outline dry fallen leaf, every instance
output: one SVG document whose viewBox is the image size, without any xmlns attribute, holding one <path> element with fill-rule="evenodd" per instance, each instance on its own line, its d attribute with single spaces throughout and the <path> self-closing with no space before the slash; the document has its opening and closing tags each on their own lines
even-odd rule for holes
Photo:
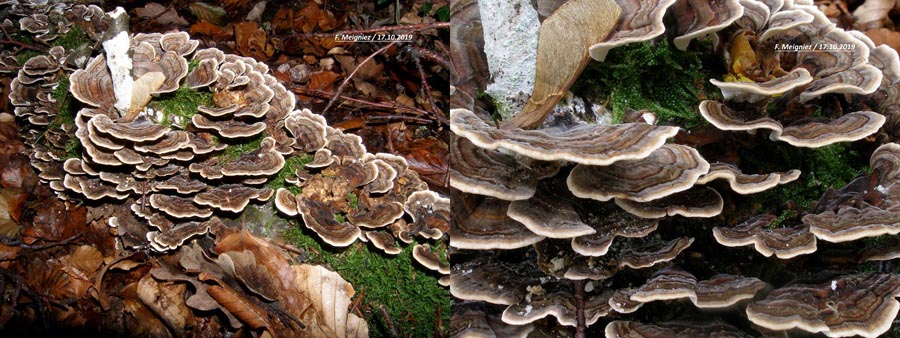
<svg viewBox="0 0 900 338">
<path fill-rule="evenodd" d="M 327 71 L 320 71 L 318 72 L 314 72 L 310 74 L 309 89 L 325 91 L 326 92 L 332 92 L 334 89 L 334 84 L 336 80 L 341 76 L 335 72 Z"/>
<path fill-rule="evenodd" d="M 340 275 L 321 266 L 301 265 L 291 265 L 282 251 L 267 241 L 256 237 L 245 230 L 224 236 L 217 244 L 215 251 L 221 253 L 240 251 L 251 252 L 255 255 L 255 259 L 263 271 L 271 271 L 284 287 L 281 298 L 276 303 L 292 316 L 305 325 L 303 329 L 291 326 L 281 321 L 272 321 L 273 332 L 294 332 L 296 336 L 316 338 L 334 337 L 341 338 L 368 337 L 368 327 L 365 320 L 349 312 L 349 307 L 355 291 Z"/>
<path fill-rule="evenodd" d="M 880 28 L 878 29 L 868 30 L 864 32 L 876 45 L 886 44 L 900 53 L 900 32 L 895 31 L 885 28 Z"/>
<path fill-rule="evenodd" d="M 225 30 L 218 26 L 214 24 L 207 22 L 199 22 L 193 25 L 192 25 L 189 32 L 193 36 L 198 36 L 203 35 L 208 37 L 215 41 L 224 41 L 230 39 L 232 35 L 232 30 Z"/>
<path fill-rule="evenodd" d="M 152 19 L 158 23 L 164 25 L 189 26 L 189 22 L 179 15 L 173 7 L 167 7 L 157 3 L 149 3 L 143 7 L 135 9 L 136 15 L 141 18 Z"/>
<path fill-rule="evenodd" d="M 192 312 L 185 303 L 183 296 L 187 288 L 185 284 L 181 283 L 158 283 L 148 274 L 143 277 L 138 283 L 136 292 L 143 303 L 160 317 L 171 328 L 175 331 L 176 336 L 183 336 L 186 327 L 194 321 L 194 317 Z"/>
<path fill-rule="evenodd" d="M 884 20 L 887 20 L 888 13 L 897 5 L 895 0 L 867 0 L 852 12 L 857 21 L 854 25 L 857 29 L 863 30 L 879 28 L 883 27 Z"/>
<path fill-rule="evenodd" d="M 226 13 L 225 9 L 202 2 L 193 2 L 188 7 L 191 13 L 199 19 L 221 26 L 225 25 Z"/>
<path fill-rule="evenodd" d="M 547 18 L 540 27 L 535 82 L 531 97 L 520 113 L 506 124 L 511 127 L 535 128 L 543 121 L 547 114 L 564 96 L 568 89 L 590 60 L 589 47 L 604 40 L 612 30 L 622 10 L 613 0 L 572 0 L 559 7 L 555 13 Z"/>
<path fill-rule="evenodd" d="M 234 26 L 236 46 L 237 52 L 244 56 L 252 57 L 261 60 L 265 60 L 271 57 L 274 53 L 274 46 L 268 42 L 266 32 L 260 28 L 256 22 L 241 22 Z"/>
</svg>

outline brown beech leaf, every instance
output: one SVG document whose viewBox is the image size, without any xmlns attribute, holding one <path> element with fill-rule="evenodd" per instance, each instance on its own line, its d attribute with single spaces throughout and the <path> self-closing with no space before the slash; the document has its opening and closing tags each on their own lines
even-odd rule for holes
<svg viewBox="0 0 900 338">
<path fill-rule="evenodd" d="M 145 275 L 138 283 L 136 292 L 143 303 L 161 318 L 171 328 L 175 331 L 176 336 L 183 336 L 185 331 L 185 327 L 193 322 L 193 314 L 186 304 L 183 296 L 187 288 L 185 284 L 181 283 L 158 283 L 149 275 Z"/>
<path fill-rule="evenodd" d="M 166 7 L 157 3 L 149 3 L 143 7 L 134 10 L 138 17 L 155 20 L 158 24 L 165 25 L 189 26 L 188 21 L 178 14 L 174 7 Z"/>
<path fill-rule="evenodd" d="M 589 47 L 604 40 L 613 29 L 622 10 L 614 0 L 571 0 L 561 6 L 540 25 L 535 82 L 531 97 L 521 113 L 507 123 L 512 127 L 535 128 L 541 123 L 549 112 L 560 100 L 590 60 Z"/>
<path fill-rule="evenodd" d="M 8 155 L 0 154 L 0 163 L 4 163 L 4 166 L 0 170 L 0 186 L 7 188 L 22 188 L 28 185 L 26 182 L 30 181 L 35 182 L 37 177 L 31 169 L 29 160 L 26 156 L 19 154 Z M 13 146 L 7 145 L 0 145 L 0 148 L 8 148 Z"/>
<path fill-rule="evenodd" d="M 331 92 L 335 89 L 333 88 L 335 81 L 341 76 L 335 72 L 327 71 L 320 71 L 318 72 L 314 72 L 310 74 L 310 78 L 309 89 L 325 91 L 326 92 Z"/>
<path fill-rule="evenodd" d="M 407 160 L 411 169 L 417 172 L 424 179 L 434 186 L 444 186 L 449 166 L 449 160 L 448 145 L 439 139 L 433 138 L 424 138 L 404 143 L 396 150 L 404 156 Z"/>
<path fill-rule="evenodd" d="M 275 274 L 267 270 L 264 265 L 258 265 L 254 254 L 249 251 L 230 251 L 223 254 L 219 257 L 227 257 L 231 260 L 234 275 L 247 289 L 256 294 L 269 301 L 274 301 L 280 298 L 282 287 L 280 280 L 272 277 Z"/>
<path fill-rule="evenodd" d="M 7 269 L 12 262 L 11 261 L 17 258 L 19 253 L 23 249 L 19 246 L 11 246 L 0 243 L 0 268 Z"/>
<path fill-rule="evenodd" d="M 199 281 L 196 277 L 192 277 L 173 270 L 166 266 L 153 268 L 149 273 L 156 279 L 168 281 L 184 281 L 192 284 L 195 291 L 184 303 L 191 308 L 202 311 L 211 311 L 219 308 L 226 316 L 229 322 L 230 327 L 237 329 L 243 327 L 243 324 L 230 312 L 208 294 L 208 289 L 210 285 Z"/>
<path fill-rule="evenodd" d="M 218 26 L 208 22 L 198 22 L 190 27 L 189 31 L 192 36 L 202 35 L 210 38 L 216 41 L 223 41 L 231 39 L 233 32 L 232 30 L 225 30 Z"/>
<path fill-rule="evenodd" d="M 76 235 L 81 234 L 87 231 L 86 212 L 86 208 L 82 207 L 71 207 L 54 197 L 48 197 L 38 201 L 32 201 L 28 207 L 36 212 L 33 222 L 32 227 L 26 230 L 25 235 L 35 240 L 40 239 L 51 241 L 58 241 L 70 238 Z"/>
<path fill-rule="evenodd" d="M 237 52 L 244 56 L 252 57 L 261 60 L 265 60 L 271 57 L 274 52 L 274 47 L 268 41 L 266 32 L 260 28 L 256 22 L 242 22 L 236 24 L 234 27 L 236 46 Z"/>
<path fill-rule="evenodd" d="M 0 192 L 0 235 L 12 237 L 19 233 L 20 228 L 16 221 L 21 215 L 21 205 L 27 195 L 23 194 L 18 194 L 12 189 L 2 189 Z"/>
<path fill-rule="evenodd" d="M 172 337 L 172 335 L 161 320 L 149 309 L 138 300 L 134 299 L 124 299 L 124 311 L 128 313 L 134 320 L 129 321 L 129 334 L 136 337 L 159 337 L 161 338 Z"/>
<path fill-rule="evenodd" d="M 202 20 L 221 26 L 225 24 L 225 20 L 226 12 L 224 8 L 212 5 L 202 2 L 193 2 L 188 6 L 190 13 Z"/>
<path fill-rule="evenodd" d="M 368 327 L 365 320 L 349 312 L 349 305 L 355 292 L 350 284 L 343 280 L 340 275 L 321 266 L 301 265 L 291 265 L 281 250 L 266 240 L 255 237 L 245 230 L 223 236 L 216 246 L 215 251 L 221 253 L 240 251 L 254 254 L 256 262 L 267 271 L 271 271 L 271 278 L 279 280 L 284 289 L 279 300 L 276 304 L 304 324 L 303 328 L 288 324 L 283 321 L 273 321 L 273 332 L 292 332 L 294 336 L 317 338 L 346 337 L 368 337 Z"/>
<path fill-rule="evenodd" d="M 856 19 L 855 28 L 859 29 L 876 28 L 883 27 L 883 21 L 887 20 L 888 13 L 896 6 L 896 0 L 865 0 L 863 4 L 858 7 L 853 11 L 853 15 Z"/>
<path fill-rule="evenodd" d="M 248 300 L 226 284 L 217 278 L 203 272 L 200 272 L 199 279 L 206 281 L 212 280 L 220 285 L 210 285 L 206 291 L 210 296 L 245 324 L 254 329 L 264 328 L 268 329 L 271 325 L 268 321 L 265 310 Z"/>
<path fill-rule="evenodd" d="M 101 252 L 94 247 L 89 245 L 83 245 L 78 247 L 77 247 L 71 256 L 70 261 L 73 266 L 85 273 L 92 274 L 96 272 L 103 262 L 103 256 Z"/>
<path fill-rule="evenodd" d="M 885 28 L 879 28 L 877 29 L 868 30 L 864 32 L 870 39 L 872 39 L 876 46 L 878 45 L 885 44 L 896 50 L 900 53 L 900 32 L 895 31 Z"/>
</svg>

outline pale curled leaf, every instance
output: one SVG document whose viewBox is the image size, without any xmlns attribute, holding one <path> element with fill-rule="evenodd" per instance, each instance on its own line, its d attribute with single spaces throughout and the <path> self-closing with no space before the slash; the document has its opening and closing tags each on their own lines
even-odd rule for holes
<svg viewBox="0 0 900 338">
<path fill-rule="evenodd" d="M 589 47 L 603 41 L 613 29 L 622 10 L 613 0 L 572 0 L 560 6 L 553 15 L 549 16 L 541 25 L 538 45 L 537 64 L 534 88 L 530 100 L 519 115 L 510 121 L 510 125 L 515 127 L 532 128 L 537 127 L 548 113 L 565 94 L 568 89 L 590 60 Z"/>
</svg>

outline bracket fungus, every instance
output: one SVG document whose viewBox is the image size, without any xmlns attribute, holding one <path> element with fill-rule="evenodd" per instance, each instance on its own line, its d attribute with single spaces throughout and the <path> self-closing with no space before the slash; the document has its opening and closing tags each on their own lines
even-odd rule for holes
<svg viewBox="0 0 900 338">
<path fill-rule="evenodd" d="M 688 298 L 697 308 L 724 308 L 752 298 L 765 287 L 765 283 L 756 278 L 721 274 L 713 276 L 709 279 L 700 281 L 691 274 L 675 266 L 669 266 L 658 271 L 643 285 L 634 289 L 625 289 L 616 291 L 627 294 L 631 302 L 646 303 L 657 301 L 674 300 Z M 616 305 L 611 299 L 610 304 L 617 312 L 626 313 L 635 311 L 640 305 L 632 304 L 628 311 Z"/>
<path fill-rule="evenodd" d="M 579 20 L 561 21 L 562 16 L 588 16 L 594 8 L 582 7 L 580 14 L 560 6 L 542 24 L 537 58 L 572 50 L 554 66 L 539 62 L 534 90 L 527 106 L 511 119 L 491 123 L 480 107 L 471 104 L 451 109 L 453 210 L 450 237 L 453 254 L 450 282 L 454 303 L 481 304 L 485 315 L 496 315 L 504 305 L 500 320 L 509 325 L 526 325 L 532 333 L 562 332 L 560 326 L 575 326 L 576 337 L 602 335 L 592 324 L 606 325 L 606 336 L 684 337 L 714 335 L 746 337 L 798 328 L 833 336 L 878 336 L 896 315 L 896 290 L 866 284 L 853 271 L 876 269 L 895 273 L 894 265 L 861 263 L 896 258 L 896 242 L 858 239 L 897 234 L 899 147 L 889 142 L 900 136 L 900 58 L 889 47 L 877 45 L 862 33 L 841 29 L 809 0 L 677 1 L 617 1 L 608 12 L 619 16 L 610 30 L 578 41 L 546 43 L 545 36 Z M 587 116 L 547 116 L 585 66 L 582 45 L 589 45 L 589 55 L 602 62 L 611 48 L 642 40 L 674 40 L 672 53 L 701 54 L 703 69 L 711 59 L 721 58 L 723 76 L 708 80 L 721 97 L 695 84 L 697 104 L 691 112 L 712 125 L 678 127 L 679 120 L 635 106 L 636 113 L 615 111 L 615 124 Z M 818 306 L 834 283 L 783 296 L 769 290 L 824 273 L 818 264 L 825 261 L 836 283 L 857 286 L 862 303 L 833 301 L 815 310 L 831 317 L 829 325 L 815 324 L 817 312 L 797 307 L 765 309 L 763 297 L 812 297 L 809 307 Z M 868 173 L 860 174 L 839 190 L 830 189 L 815 203 L 825 185 L 844 185 L 861 164 L 855 156 L 872 154 Z M 824 166 L 800 164 L 790 156 L 807 150 L 795 148 L 820 148 L 811 151 Z M 686 302 L 643 306 L 647 301 L 689 299 L 695 306 L 684 306 Z M 749 246 L 763 255 L 746 262 L 747 251 L 730 247 Z M 819 44 L 846 49 L 809 50 L 796 47 Z M 673 322 L 643 324 L 636 321 L 662 317 Z M 588 81 L 587 87 L 616 90 L 608 84 Z M 716 308 L 712 319 L 697 322 L 696 317 L 709 315 L 706 308 Z M 776 153 L 788 161 L 771 162 L 767 152 Z M 838 305 L 847 306 L 851 318 L 843 319 Z M 703 38 L 711 42 L 713 48 L 689 41 Z M 665 262 L 685 268 L 657 267 Z M 616 94 L 599 94 L 600 102 Z M 839 166 L 841 179 L 833 178 Z M 836 257 L 849 251 L 852 257 Z"/>
<path fill-rule="evenodd" d="M 287 216 L 300 216 L 304 224 L 328 244 L 338 247 L 348 247 L 358 239 L 371 242 L 374 247 L 394 256 L 402 251 L 398 241 L 411 244 L 418 236 L 425 240 L 441 240 L 450 229 L 450 200 L 428 189 L 427 185 L 409 165 L 405 158 L 385 153 L 368 153 L 360 137 L 329 127 L 323 117 L 305 109 L 288 113 L 279 131 L 286 141 L 282 143 L 284 152 L 306 156 L 311 160 L 303 166 L 297 166 L 288 178 L 301 191 L 297 194 L 286 188 L 280 188 L 274 193 L 276 208 Z M 438 254 L 425 245 L 420 244 L 415 247 L 414 256 L 423 266 L 447 275 L 449 269 Z M 278 157 L 278 144 L 274 145 L 271 156 Z"/>
<path fill-rule="evenodd" d="M 608 324 L 605 329 L 606 338 L 627 337 L 634 336 L 652 338 L 675 337 L 725 337 L 748 338 L 752 336 L 728 324 L 720 322 L 685 322 L 681 321 L 673 322 L 667 322 L 656 324 L 650 324 L 631 321 L 616 320 Z"/>
<path fill-rule="evenodd" d="M 750 304 L 746 311 L 748 318 L 755 324 L 773 330 L 786 330 L 795 328 L 814 333 L 821 332 L 830 337 L 840 337 L 858 335 L 868 337 L 876 337 L 888 331 L 900 308 L 900 303 L 896 299 L 900 294 L 900 277 L 893 274 L 883 274 L 870 273 L 866 274 L 841 277 L 825 283 L 812 285 L 801 284 L 788 286 L 774 290 L 763 299 Z"/>
<path fill-rule="evenodd" d="M 781 259 L 787 259 L 802 255 L 811 253 L 816 251 L 817 247 L 816 237 L 810 232 L 808 226 L 802 225 L 786 228 L 769 228 L 768 226 L 776 220 L 775 215 L 761 215 L 748 219 L 743 223 L 734 227 L 717 227 L 713 229 L 713 235 L 720 244 L 730 247 L 753 245 L 755 250 L 767 257 L 774 255 Z"/>
<path fill-rule="evenodd" d="M 274 150 L 276 141 L 270 137 L 263 139 L 259 148 L 230 160 L 220 161 L 219 154 L 228 146 L 227 139 L 235 134 L 229 128 L 241 130 L 241 126 L 254 119 L 261 125 L 282 120 L 293 106 L 269 105 L 278 91 L 283 97 L 279 99 L 293 102 L 293 98 L 267 71 L 264 65 L 252 59 L 226 55 L 213 49 L 196 50 L 198 43 L 183 33 L 137 34 L 130 38 L 132 73 L 128 75 L 134 84 L 129 103 L 122 109 L 115 107 L 123 94 L 106 64 L 115 60 L 121 60 L 123 56 L 109 57 L 105 54 L 92 58 L 86 67 L 72 73 L 70 89 L 74 97 L 87 105 L 75 115 L 76 135 L 84 150 L 83 157 L 66 161 L 64 186 L 93 201 L 108 196 L 120 199 L 131 197 L 138 199 L 131 208 L 156 229 L 146 234 L 151 246 L 160 251 L 173 250 L 188 238 L 205 232 L 209 227 L 198 226 L 215 214 L 213 210 L 240 213 L 251 199 L 266 200 L 274 193 L 268 188 L 258 188 L 259 183 L 237 184 L 228 181 L 261 182 L 278 171 L 286 164 L 282 154 Z M 207 91 L 213 98 L 208 106 L 199 106 L 195 112 L 151 108 L 156 97 L 177 90 L 182 86 L 190 86 L 192 91 Z M 256 78 L 253 84 L 236 84 L 230 76 L 220 76 L 203 86 L 189 81 L 202 76 L 199 72 L 223 73 Z M 216 120 L 212 133 L 200 131 L 207 126 L 196 125 L 197 116 Z M 188 71 L 187 56 L 208 65 Z M 259 129 L 242 136 L 255 136 L 264 130 Z M 194 119 L 181 118 L 184 114 L 193 115 Z M 219 137 L 219 142 L 210 142 L 215 137 Z M 148 82 L 147 75 L 155 78 Z"/>
</svg>

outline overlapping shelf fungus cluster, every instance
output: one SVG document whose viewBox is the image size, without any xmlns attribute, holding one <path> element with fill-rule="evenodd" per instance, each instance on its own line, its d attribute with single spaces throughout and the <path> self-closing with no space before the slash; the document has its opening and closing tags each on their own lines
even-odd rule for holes
<svg viewBox="0 0 900 338">
<path fill-rule="evenodd" d="M 123 9 L 107 13 L 93 5 L 13 3 L 12 10 L 23 16 L 22 29 L 48 41 L 76 26 L 104 50 L 92 56 L 91 50 L 70 50 L 60 46 L 26 60 L 11 85 L 10 99 L 39 177 L 62 199 L 88 205 L 93 219 L 105 223 L 116 237 L 116 250 L 124 257 L 141 251 L 159 258 L 151 272 L 155 280 L 194 284 L 194 289 L 185 294 L 188 306 L 197 311 L 222 310 L 232 328 L 247 326 L 289 336 L 368 336 L 367 323 L 348 311 L 353 289 L 334 272 L 288 266 L 285 260 L 276 259 L 273 245 L 242 236 L 234 221 L 250 204 L 274 201 L 268 213 L 299 219 L 326 243 L 343 248 L 360 239 L 389 254 L 396 255 L 406 243 L 417 243 L 412 251 L 416 261 L 439 274 L 450 274 L 445 256 L 431 247 L 439 247 L 449 227 L 449 199 L 431 191 L 401 156 L 368 152 L 359 137 L 328 126 L 325 118 L 306 109 L 296 109 L 295 96 L 273 77 L 266 63 L 200 46 L 186 32 L 129 34 Z M 279 309 L 281 317 L 252 317 L 253 312 L 235 311 L 235 301 L 254 309 Z M 250 291 L 243 297 L 223 298 L 221 287 Z M 309 304 L 317 299 L 325 296 L 325 310 Z M 313 288 L 327 279 L 328 287 L 304 291 L 307 282 Z M 175 263 L 163 260 L 176 254 Z M 16 61 L 4 56 L 3 60 L 11 65 Z M 296 277 L 278 269 L 295 271 Z"/>
<path fill-rule="evenodd" d="M 700 142 L 678 126 L 659 124 L 652 112 L 642 112 L 620 124 L 602 125 L 579 123 L 528 130 L 529 123 L 491 123 L 469 99 L 460 99 L 451 113 L 452 145 L 451 186 L 455 188 L 451 237 L 452 332 L 456 337 L 523 337 L 529 334 L 628 337 L 784 336 L 802 331 L 830 336 L 878 336 L 889 332 L 900 308 L 900 276 L 891 261 L 900 256 L 896 234 L 900 232 L 900 147 L 897 141 L 900 61 L 895 50 L 874 44 L 866 35 L 836 27 L 810 0 L 766 0 L 689 1 L 619 0 L 598 6 L 619 15 L 609 34 L 592 38 L 584 53 L 602 62 L 611 49 L 634 42 L 673 39 L 675 48 L 686 50 L 696 38 L 710 39 L 727 75 L 709 81 L 721 91 L 722 100 L 698 100 L 695 111 L 712 126 L 702 133 L 717 135 Z M 854 141 L 869 163 L 855 163 L 858 176 L 843 187 L 821 187 L 822 198 L 794 214 L 762 208 L 789 201 L 742 203 L 754 195 L 784 189 L 821 173 L 796 170 L 772 171 L 783 163 L 749 163 L 741 158 L 768 161 L 767 156 L 743 156 L 779 147 L 800 153 L 803 149 L 833 146 Z M 781 46 L 817 45 L 843 46 L 816 50 L 784 51 Z M 471 14 L 459 9 L 457 19 L 472 26 Z M 533 97 L 523 114 L 547 103 Z M 581 6 L 587 12 L 593 7 L 574 0 L 560 7 Z M 556 13 L 542 22 L 558 24 Z M 470 85 L 458 82 L 457 91 Z"/>
</svg>

